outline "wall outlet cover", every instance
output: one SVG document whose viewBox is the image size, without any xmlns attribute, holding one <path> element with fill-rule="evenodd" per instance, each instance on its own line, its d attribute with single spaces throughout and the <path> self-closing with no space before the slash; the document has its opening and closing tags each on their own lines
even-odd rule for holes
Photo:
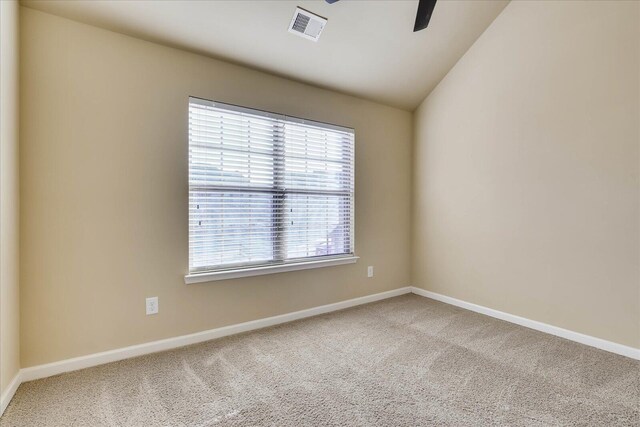
<svg viewBox="0 0 640 427">
<path fill-rule="evenodd" d="M 157 314 L 159 310 L 158 299 L 158 297 L 149 297 L 151 298 L 146 298 L 146 314 L 149 315 L 153 314 Z"/>
</svg>

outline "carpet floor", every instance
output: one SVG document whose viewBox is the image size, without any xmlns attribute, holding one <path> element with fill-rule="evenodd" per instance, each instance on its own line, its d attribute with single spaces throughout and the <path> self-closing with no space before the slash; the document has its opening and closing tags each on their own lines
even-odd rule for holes
<svg viewBox="0 0 640 427">
<path fill-rule="evenodd" d="M 22 384 L 0 421 L 0 426 L 432 426 L 549 426 L 640 426 L 640 362 L 414 295 L 403 296 L 253 332 L 65 374 Z"/>
</svg>

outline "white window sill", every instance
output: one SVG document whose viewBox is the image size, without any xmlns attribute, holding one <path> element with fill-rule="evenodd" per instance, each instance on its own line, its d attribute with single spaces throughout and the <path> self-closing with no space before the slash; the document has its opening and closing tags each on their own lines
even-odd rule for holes
<svg viewBox="0 0 640 427">
<path fill-rule="evenodd" d="M 288 264 L 270 265 L 266 266 L 242 268 L 230 270 L 225 270 L 188 274 L 184 279 L 186 284 L 191 284 L 230 279 L 253 276 L 293 271 L 325 267 L 356 263 L 359 257 L 355 256 L 348 256 L 346 257 L 334 258 L 319 260 L 305 261 Z"/>
</svg>

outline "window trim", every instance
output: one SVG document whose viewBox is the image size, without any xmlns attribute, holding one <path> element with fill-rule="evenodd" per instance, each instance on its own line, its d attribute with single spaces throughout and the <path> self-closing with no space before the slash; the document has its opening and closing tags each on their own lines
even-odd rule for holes
<svg viewBox="0 0 640 427">
<path fill-rule="evenodd" d="M 290 262 L 268 265 L 246 267 L 229 269 L 208 271 L 197 273 L 188 274 L 184 276 L 185 284 L 194 284 L 213 281 L 223 280 L 246 277 L 286 272 L 341 265 L 356 263 L 359 257 L 354 255 L 344 255 L 333 257 L 322 257 L 322 259 L 310 260 L 306 257 L 304 261 L 294 262 Z"/>
<path fill-rule="evenodd" d="M 350 218 L 350 232 L 353 238 L 350 245 L 351 252 L 337 255 L 326 255 L 315 257 L 306 257 L 295 260 L 285 260 L 271 261 L 264 264 L 258 264 L 238 265 L 209 270 L 195 271 L 188 271 L 184 278 L 185 284 L 191 284 L 253 276 L 334 266 L 356 263 L 359 258 L 356 254 L 355 227 L 355 143 L 352 149 L 353 160 L 351 166 L 353 172 L 354 188 L 351 194 L 354 211 Z M 190 96 L 188 102 L 214 107 L 223 107 L 227 110 L 252 114 L 258 113 L 265 117 L 280 120 L 284 120 L 295 123 L 312 125 L 341 132 L 347 132 L 353 134 L 355 142 L 355 129 L 330 123 L 317 121 L 281 114 L 259 109 L 244 107 L 237 105 Z M 314 190 L 308 192 L 315 195 L 324 192 Z M 305 190 L 300 190 L 299 193 L 305 193 Z M 334 193 L 332 190 L 326 193 Z"/>
</svg>

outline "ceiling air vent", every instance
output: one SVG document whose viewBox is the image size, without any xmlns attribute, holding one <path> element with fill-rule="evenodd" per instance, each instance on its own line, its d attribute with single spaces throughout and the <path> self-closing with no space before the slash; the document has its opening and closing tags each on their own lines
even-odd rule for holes
<svg viewBox="0 0 640 427">
<path fill-rule="evenodd" d="M 327 19 L 314 14 L 298 7 L 297 7 L 288 29 L 289 32 L 314 41 L 318 40 L 324 27 L 327 23 Z"/>
</svg>

